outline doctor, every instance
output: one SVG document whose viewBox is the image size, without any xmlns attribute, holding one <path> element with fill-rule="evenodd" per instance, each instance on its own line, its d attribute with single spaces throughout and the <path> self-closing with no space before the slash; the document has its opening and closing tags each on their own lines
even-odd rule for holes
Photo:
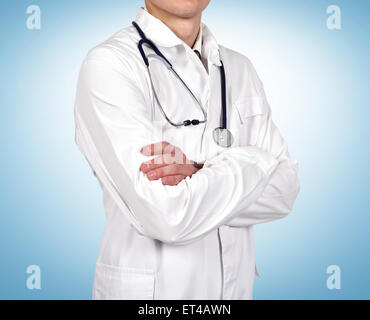
<svg viewBox="0 0 370 320">
<path fill-rule="evenodd" d="M 80 72 L 75 106 L 76 142 L 92 168 L 102 188 L 107 221 L 96 267 L 93 294 L 93 299 L 251 299 L 256 267 L 253 234 L 253 225 L 285 217 L 291 211 L 299 189 L 297 174 L 297 162 L 290 158 L 287 146 L 271 118 L 271 112 L 261 83 L 250 61 L 242 55 L 218 44 L 208 28 L 201 21 L 201 15 L 210 0 L 145 0 L 146 8 L 140 8 L 134 24 L 120 31 L 88 53 Z"/>
</svg>

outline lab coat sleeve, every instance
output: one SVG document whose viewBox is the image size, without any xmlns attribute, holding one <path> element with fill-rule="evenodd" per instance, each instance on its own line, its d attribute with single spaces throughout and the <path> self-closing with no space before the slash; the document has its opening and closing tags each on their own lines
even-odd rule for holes
<svg viewBox="0 0 370 320">
<path fill-rule="evenodd" d="M 75 105 L 76 133 L 76 142 L 103 186 L 107 189 L 129 221 L 141 234 L 167 243 L 184 244 L 199 239 L 209 232 L 231 220 L 239 213 L 241 208 L 246 208 L 258 200 L 269 181 L 279 162 L 272 154 L 257 147 L 239 148 L 230 148 L 206 162 L 204 168 L 191 177 L 184 180 L 176 186 L 163 186 L 160 180 L 151 182 L 139 169 L 142 162 L 149 159 L 140 154 L 141 147 L 148 144 L 161 141 L 150 118 L 148 103 L 144 97 L 143 90 L 129 66 L 115 60 L 113 56 L 109 59 L 103 59 L 96 53 L 85 60 L 80 72 Z"/>
<path fill-rule="evenodd" d="M 300 189 L 298 177 L 298 162 L 290 157 L 287 144 L 281 135 L 278 129 L 272 119 L 270 106 L 268 104 L 262 83 L 255 73 L 255 78 L 260 90 L 260 94 L 268 112 L 263 116 L 265 120 L 262 124 L 259 133 L 256 146 L 262 150 L 269 153 L 278 160 L 278 164 L 275 170 L 270 176 L 267 184 L 260 197 L 248 207 L 242 206 L 236 209 L 237 212 L 235 217 L 225 224 L 234 227 L 245 227 L 256 224 L 275 220 L 283 218 L 291 212 L 295 201 Z"/>
</svg>

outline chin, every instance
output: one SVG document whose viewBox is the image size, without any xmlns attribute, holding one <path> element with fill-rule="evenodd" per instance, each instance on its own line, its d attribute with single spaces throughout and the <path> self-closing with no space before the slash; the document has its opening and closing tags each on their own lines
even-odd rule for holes
<svg viewBox="0 0 370 320">
<path fill-rule="evenodd" d="M 210 0 L 150 0 L 155 6 L 172 14 L 182 18 L 191 18 L 200 14 L 207 6 Z"/>
</svg>

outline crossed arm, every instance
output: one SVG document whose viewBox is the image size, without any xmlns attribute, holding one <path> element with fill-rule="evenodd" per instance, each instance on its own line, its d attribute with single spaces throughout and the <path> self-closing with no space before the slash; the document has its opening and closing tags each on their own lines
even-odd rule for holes
<svg viewBox="0 0 370 320">
<path fill-rule="evenodd" d="M 289 157 L 286 145 L 268 115 L 262 129 L 257 147 L 238 147 L 228 149 L 206 162 L 200 171 L 180 152 L 179 158 L 172 156 L 169 163 L 162 160 L 169 159 L 169 154 L 161 152 L 155 160 L 147 161 L 146 156 L 155 154 L 152 142 L 157 140 L 150 120 L 145 109 L 145 100 L 135 81 L 109 62 L 91 58 L 85 61 L 81 70 L 77 92 L 75 112 L 76 124 L 76 139 L 77 143 L 101 182 L 115 200 L 133 226 L 142 234 L 161 241 L 174 244 L 185 244 L 198 239 L 221 225 L 241 227 L 282 218 L 290 212 L 299 189 L 296 162 Z M 180 157 L 183 163 L 179 165 Z"/>
</svg>

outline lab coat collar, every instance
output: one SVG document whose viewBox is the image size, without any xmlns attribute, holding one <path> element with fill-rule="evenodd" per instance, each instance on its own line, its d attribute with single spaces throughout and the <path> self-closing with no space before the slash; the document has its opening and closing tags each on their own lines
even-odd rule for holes
<svg viewBox="0 0 370 320">
<path fill-rule="evenodd" d="M 135 22 L 139 25 L 149 39 L 153 41 L 157 46 L 162 47 L 166 47 L 168 48 L 180 45 L 191 49 L 187 44 L 175 35 L 162 21 L 155 17 L 150 14 L 145 8 L 141 7 L 138 12 Z M 209 62 L 219 66 L 221 65 L 220 59 L 219 48 L 217 43 L 214 37 L 206 25 L 202 23 L 201 25 L 202 31 L 202 56 L 204 53 Z"/>
<path fill-rule="evenodd" d="M 219 67 L 221 64 L 220 49 L 215 38 L 207 26 L 203 23 L 201 25 L 203 38 L 202 45 L 202 55 L 206 56 L 208 61 L 213 64 Z"/>
<path fill-rule="evenodd" d="M 166 47 L 172 47 L 180 45 L 184 42 L 176 36 L 161 20 L 151 15 L 144 7 L 140 7 L 135 21 L 140 27 L 144 32 L 147 37 L 154 42 L 157 46 Z"/>
<path fill-rule="evenodd" d="M 202 53 L 202 40 L 203 42 L 202 36 L 203 38 L 202 29 L 203 29 L 202 26 L 201 26 L 196 40 L 192 48 L 192 49 L 198 51 L 201 55 Z"/>
</svg>

